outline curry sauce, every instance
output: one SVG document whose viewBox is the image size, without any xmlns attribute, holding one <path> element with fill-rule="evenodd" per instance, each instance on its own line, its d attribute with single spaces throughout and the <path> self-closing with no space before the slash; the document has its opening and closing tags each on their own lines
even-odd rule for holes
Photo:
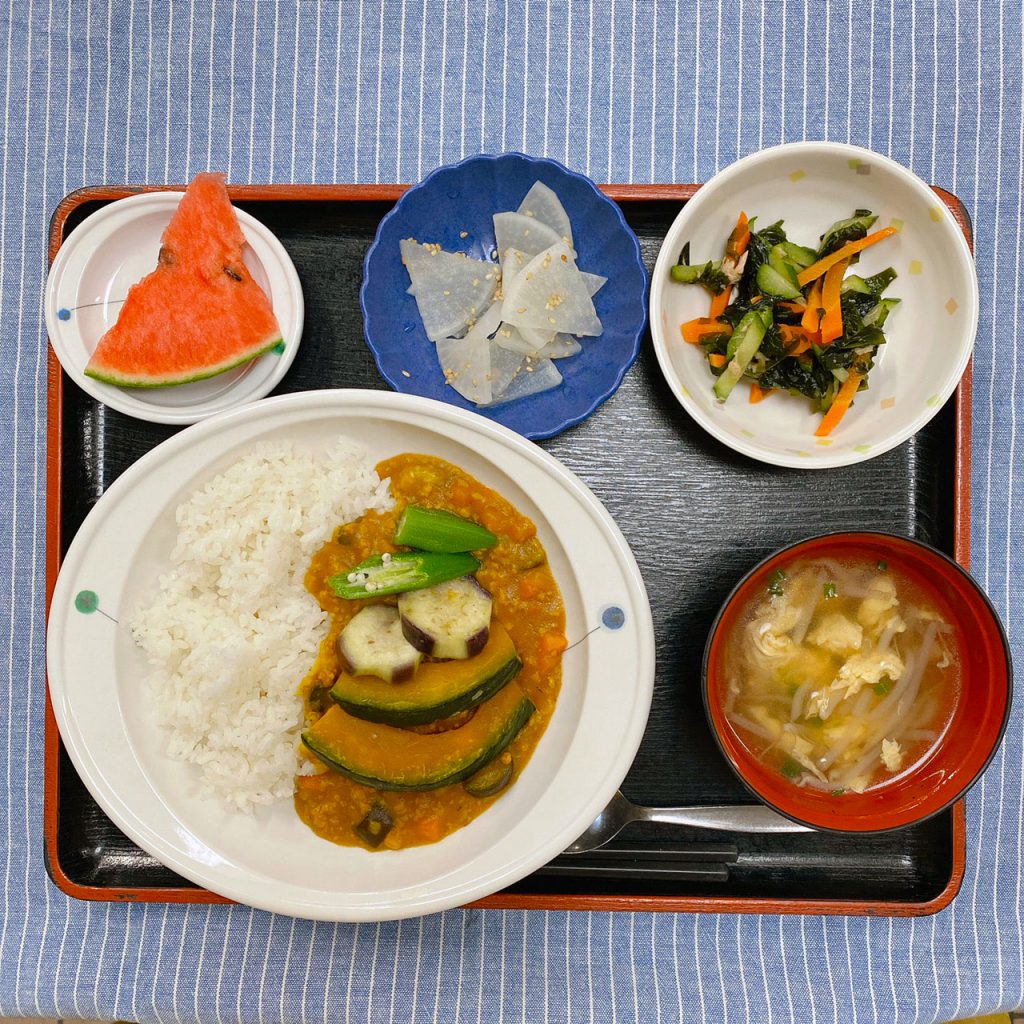
<svg viewBox="0 0 1024 1024">
<path fill-rule="evenodd" d="M 444 509 L 485 526 L 499 538 L 496 547 L 478 554 L 482 563 L 476 578 L 493 596 L 493 616 L 507 628 L 524 667 L 515 680 L 536 707 L 535 712 L 501 757 L 512 756 L 514 781 L 525 765 L 551 719 L 561 684 L 561 656 L 566 646 L 564 605 L 532 520 L 518 512 L 507 500 L 454 465 L 432 456 L 402 453 L 377 465 L 380 479 L 389 478 L 395 507 L 387 513 L 369 512 L 354 523 L 340 528 L 313 558 L 304 585 L 330 616 L 330 627 L 315 664 L 301 686 L 308 724 L 313 722 L 330 706 L 329 690 L 341 670 L 337 646 L 338 635 L 366 602 L 341 599 L 327 582 L 372 555 L 397 549 L 393 542 L 397 520 L 408 503 Z M 473 797 L 460 783 L 429 791 L 382 792 L 330 770 L 314 759 L 319 774 L 296 778 L 295 806 L 300 817 L 316 834 L 341 845 L 366 846 L 353 830 L 375 804 L 383 804 L 394 824 L 379 848 L 396 849 L 434 842 L 468 824 L 499 797 Z M 451 721 L 445 725 L 458 728 L 462 721 Z"/>
</svg>

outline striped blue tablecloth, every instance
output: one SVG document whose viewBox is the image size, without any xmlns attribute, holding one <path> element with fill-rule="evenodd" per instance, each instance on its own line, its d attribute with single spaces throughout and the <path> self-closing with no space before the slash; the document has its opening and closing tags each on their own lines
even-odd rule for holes
<svg viewBox="0 0 1024 1024">
<path fill-rule="evenodd" d="M 0 730 L 3 894 L 0 910 L 0 1014 L 162 1020 L 473 1020 L 939 1021 L 1024 1002 L 1022 930 L 1022 718 L 1014 714 L 1003 749 L 970 800 L 967 881 L 951 909 L 931 919 L 893 920 L 456 911 L 401 924 L 328 927 L 234 908 L 89 905 L 65 899 L 47 880 L 42 857 L 45 337 L 41 308 L 48 217 L 62 195 L 85 183 L 183 181 L 202 168 L 226 168 L 234 182 L 408 181 L 467 153 L 514 148 L 555 157 L 601 181 L 701 181 L 742 154 L 785 140 L 829 138 L 875 147 L 961 195 L 974 216 L 983 308 L 974 371 L 973 563 L 1021 650 L 1020 492 L 1015 493 L 1021 319 L 1022 31 L 1020 2 L 865 0 L 783 5 L 771 0 L 697 0 L 502 3 L 495 0 L 375 0 L 292 4 L 258 0 L 8 0 L 0 24 L 3 145 L 0 168 L 1 417 L 0 676 L 7 678 Z"/>
</svg>

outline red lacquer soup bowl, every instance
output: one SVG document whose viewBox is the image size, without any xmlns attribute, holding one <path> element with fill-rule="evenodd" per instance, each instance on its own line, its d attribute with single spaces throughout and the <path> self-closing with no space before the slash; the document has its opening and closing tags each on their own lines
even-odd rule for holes
<svg viewBox="0 0 1024 1024">
<path fill-rule="evenodd" d="M 965 794 L 991 760 L 1005 732 L 1011 703 L 1012 669 L 1006 634 L 987 596 L 967 572 L 947 556 L 926 545 L 904 537 L 880 533 L 835 533 L 807 539 L 781 550 L 754 568 L 736 587 L 719 613 L 706 646 L 703 669 L 703 695 L 708 719 L 721 750 L 744 784 L 760 799 L 785 816 L 816 829 L 861 833 L 886 831 L 913 824 L 941 812 Z M 953 628 L 943 636 L 960 661 L 960 687 L 949 724 L 920 762 L 889 781 L 857 793 L 848 790 L 839 794 L 797 785 L 774 766 L 760 759 L 728 721 L 725 713 L 727 645 L 752 602 L 758 602 L 779 573 L 797 562 L 812 562 L 819 557 L 851 562 L 880 561 L 923 593 Z"/>
</svg>

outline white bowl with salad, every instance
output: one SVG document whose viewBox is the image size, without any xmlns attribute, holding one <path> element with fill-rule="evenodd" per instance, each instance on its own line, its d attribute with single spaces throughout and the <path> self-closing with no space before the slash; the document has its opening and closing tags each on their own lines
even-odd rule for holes
<svg viewBox="0 0 1024 1024">
<path fill-rule="evenodd" d="M 978 316 L 978 287 L 973 258 L 963 232 L 939 196 L 912 172 L 878 153 L 845 144 L 811 142 L 778 146 L 741 159 L 713 178 L 683 208 L 667 234 L 654 269 L 651 296 L 651 330 L 659 363 L 677 399 L 701 426 L 728 446 L 759 461 L 795 468 L 831 468 L 863 461 L 886 452 L 919 431 L 952 395 L 971 357 Z"/>
</svg>

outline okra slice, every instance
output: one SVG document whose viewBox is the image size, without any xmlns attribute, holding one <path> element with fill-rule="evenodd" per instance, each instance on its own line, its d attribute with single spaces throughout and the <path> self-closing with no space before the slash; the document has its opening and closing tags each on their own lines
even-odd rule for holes
<svg viewBox="0 0 1024 1024">
<path fill-rule="evenodd" d="M 446 510 L 426 508 L 418 505 L 408 505 L 399 519 L 394 539 L 396 544 L 438 553 L 455 553 L 488 549 L 497 545 L 497 537 L 483 526 L 477 523 Z"/>
<path fill-rule="evenodd" d="M 436 553 L 421 551 L 398 553 L 386 553 L 369 558 L 346 573 L 331 577 L 328 582 L 335 594 L 344 599 L 364 599 L 417 590 L 474 573 L 480 568 L 480 561 L 468 553 Z"/>
</svg>

